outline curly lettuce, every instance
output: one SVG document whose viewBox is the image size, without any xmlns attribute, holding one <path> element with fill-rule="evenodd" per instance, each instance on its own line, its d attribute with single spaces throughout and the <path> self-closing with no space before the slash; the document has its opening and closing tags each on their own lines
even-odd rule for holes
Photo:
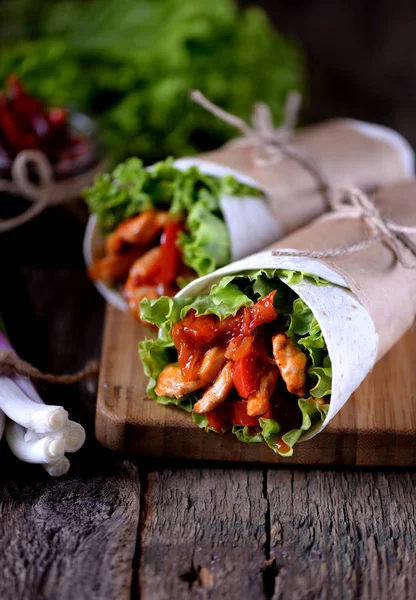
<svg viewBox="0 0 416 600">
<path fill-rule="evenodd" d="M 104 234 L 108 234 L 116 228 L 119 223 L 150 208 L 168 210 L 173 215 L 186 214 L 186 232 L 180 234 L 179 243 L 181 247 L 184 263 L 191 268 L 200 276 L 212 272 L 217 268 L 230 262 L 231 248 L 229 235 L 220 206 L 220 197 L 225 194 L 236 196 L 262 196 L 260 191 L 239 182 L 231 176 L 216 177 L 204 174 L 196 167 L 191 167 L 183 171 L 175 168 L 172 157 L 157 163 L 150 169 L 145 168 L 142 161 L 137 158 L 132 158 L 119 165 L 110 173 L 105 173 L 97 176 L 94 185 L 84 191 L 84 196 L 88 204 L 90 212 L 96 215 L 100 228 Z"/>
<path fill-rule="evenodd" d="M 283 118 L 285 97 L 293 88 L 303 92 L 306 86 L 303 56 L 297 43 L 277 32 L 261 7 L 243 8 L 231 0 L 114 0 L 13 0 L 0 3 L 0 81 L 12 71 L 21 77 L 32 94 L 41 98 L 50 106 L 66 105 L 85 112 L 98 119 L 102 135 L 111 157 L 116 162 L 131 156 L 141 156 L 148 165 L 170 154 L 184 156 L 216 148 L 235 135 L 234 129 L 189 101 L 189 89 L 200 89 L 214 102 L 242 118 L 249 119 L 254 102 L 261 100 L 270 105 L 276 124 Z"/>
<path fill-rule="evenodd" d="M 327 348 L 319 324 L 308 306 L 285 282 L 296 284 L 306 280 L 316 285 L 323 286 L 329 284 L 326 280 L 305 272 L 276 269 L 265 269 L 223 277 L 219 283 L 212 286 L 208 295 L 191 298 L 173 298 L 163 297 L 156 300 L 143 300 L 141 306 L 141 315 L 143 319 L 158 326 L 161 331 L 160 337 L 155 340 L 144 340 L 139 346 L 139 352 L 146 374 L 149 378 L 147 393 L 153 399 L 162 404 L 173 403 L 190 412 L 198 397 L 198 392 L 185 396 L 179 400 L 155 395 L 155 389 L 158 377 L 165 366 L 177 360 L 177 354 L 170 335 L 171 328 L 191 310 L 195 310 L 197 316 L 211 314 L 215 315 L 222 319 L 236 314 L 240 308 L 251 305 L 272 291 L 277 290 L 275 297 L 275 307 L 284 323 L 286 332 L 309 357 L 308 375 L 310 379 L 310 398 L 299 398 L 293 395 L 293 401 L 298 403 L 300 424 L 298 428 L 283 432 L 281 424 L 273 419 L 259 418 L 259 431 L 246 426 L 233 426 L 231 431 L 241 441 L 247 443 L 265 442 L 275 452 L 283 456 L 290 456 L 293 452 L 293 447 L 303 434 L 315 424 L 325 419 L 329 408 L 329 397 L 331 393 L 332 371 Z M 208 431 L 211 430 L 206 415 L 191 414 L 196 425 Z"/>
</svg>

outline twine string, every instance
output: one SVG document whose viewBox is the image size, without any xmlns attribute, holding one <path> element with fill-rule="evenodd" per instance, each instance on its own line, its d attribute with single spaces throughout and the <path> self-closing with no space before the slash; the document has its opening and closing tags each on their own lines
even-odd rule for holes
<svg viewBox="0 0 416 600">
<path fill-rule="evenodd" d="M 73 374 L 57 375 L 44 373 L 29 363 L 19 358 L 10 351 L 2 351 L 0 354 L 0 374 L 6 374 L 12 372 L 16 374 L 26 376 L 35 379 L 57 384 L 63 384 L 67 385 L 76 383 L 90 376 L 98 374 L 99 370 L 99 365 L 98 361 L 91 361 L 82 369 Z"/>
<path fill-rule="evenodd" d="M 0 233 L 8 231 L 28 222 L 48 207 L 64 203 L 74 199 L 78 196 L 83 188 L 90 184 L 94 176 L 105 169 L 108 164 L 106 157 L 88 171 L 62 181 L 54 181 L 53 167 L 44 154 L 37 150 L 23 150 L 14 159 L 11 170 L 11 180 L 0 179 L 0 191 L 4 191 L 16 196 L 22 196 L 32 203 L 25 212 L 15 217 L 0 220 Z M 34 168 L 39 181 L 35 184 L 30 178 L 30 167 Z"/>
<path fill-rule="evenodd" d="M 270 108 L 264 103 L 255 103 L 250 125 L 240 118 L 224 110 L 209 100 L 198 90 L 192 90 L 190 95 L 191 100 L 198 104 L 216 117 L 238 130 L 242 137 L 233 140 L 227 145 L 237 147 L 251 147 L 253 160 L 256 167 L 261 168 L 280 163 L 284 155 L 298 164 L 315 180 L 317 188 L 321 195 L 326 209 L 330 209 L 332 192 L 330 183 L 325 173 L 315 162 L 311 156 L 293 143 L 292 138 L 293 131 L 297 121 L 301 103 L 301 95 L 294 91 L 288 95 L 284 109 L 284 116 L 281 126 L 274 128 Z"/>
<path fill-rule="evenodd" d="M 361 190 L 357 188 L 349 188 L 342 190 L 338 190 L 332 197 L 331 207 L 333 212 L 322 218 L 348 218 L 362 220 L 367 226 L 370 233 L 367 239 L 357 243 L 336 248 L 317 250 L 299 250 L 295 249 L 285 250 L 276 249 L 272 251 L 273 256 L 309 257 L 319 259 L 347 256 L 364 250 L 376 243 L 382 241 L 390 248 L 403 267 L 407 269 L 416 269 L 416 244 L 407 236 L 416 235 L 416 227 L 400 225 L 389 218 L 382 215 L 372 199 Z M 402 245 L 406 246 L 411 252 L 413 261 L 409 262 L 403 252 Z"/>
</svg>

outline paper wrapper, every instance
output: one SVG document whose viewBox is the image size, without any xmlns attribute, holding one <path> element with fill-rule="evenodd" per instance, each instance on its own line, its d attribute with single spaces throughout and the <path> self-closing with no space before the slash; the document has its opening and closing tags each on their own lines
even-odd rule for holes
<svg viewBox="0 0 416 600">
<path fill-rule="evenodd" d="M 270 250 L 256 254 L 229 265 L 188 285 L 177 296 L 193 296 L 205 293 L 225 275 L 238 274 L 254 269 L 277 268 L 304 271 L 315 274 L 329 281 L 331 285 L 320 287 L 306 281 L 290 286 L 310 307 L 321 327 L 328 349 L 333 371 L 332 390 L 329 413 L 323 423 L 315 424 L 300 440 L 308 440 L 324 428 L 340 409 L 374 366 L 375 362 L 388 351 L 413 323 L 416 312 L 416 269 L 406 269 L 398 262 L 390 249 L 382 243 L 376 243 L 364 251 L 332 259 L 316 259 L 301 257 L 283 257 L 273 256 Z M 359 220 L 325 216 L 273 246 L 288 249 L 310 249 L 315 250 L 330 249 L 357 243 L 366 239 L 369 233 L 367 227 Z M 376 205 L 397 223 L 416 226 L 416 179 L 412 181 L 383 189 L 377 196 Z M 416 265 L 416 259 L 406 250 L 406 257 Z"/>
<path fill-rule="evenodd" d="M 267 200 L 253 197 L 221 197 L 220 202 L 230 238 L 232 260 L 237 260 L 263 248 L 309 222 L 324 212 L 325 206 L 323 198 L 317 190 L 316 182 L 306 170 L 293 160 L 283 157 L 279 163 L 264 167 L 255 167 L 250 149 L 226 145 L 221 149 L 192 158 L 185 158 L 175 161 L 175 167 L 184 170 L 195 164 L 202 172 L 217 176 L 232 174 L 241 182 L 262 190 Z M 311 156 L 318 167 L 322 170 L 333 187 L 352 185 L 367 189 L 412 176 L 414 156 L 408 142 L 396 132 L 381 126 L 350 120 L 333 120 L 309 127 L 295 133 L 293 143 Z M 84 242 L 84 256 L 87 265 L 104 254 L 104 240 L 98 229 L 96 219 L 91 216 L 87 227 Z M 96 287 L 106 300 L 121 310 L 127 311 L 127 305 L 120 293 L 98 281 Z"/>
</svg>

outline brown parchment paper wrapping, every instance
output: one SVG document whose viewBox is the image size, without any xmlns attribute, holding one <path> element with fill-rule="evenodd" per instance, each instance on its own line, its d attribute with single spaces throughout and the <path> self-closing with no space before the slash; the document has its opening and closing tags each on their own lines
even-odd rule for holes
<svg viewBox="0 0 416 600">
<path fill-rule="evenodd" d="M 291 159 L 283 157 L 279 163 L 264 167 L 255 166 L 251 150 L 230 144 L 216 151 L 189 158 L 175 160 L 175 166 L 183 170 L 195 164 L 203 172 L 220 177 L 228 173 L 232 174 L 243 183 L 259 187 L 264 191 L 268 201 L 253 197 L 221 197 L 220 202 L 229 235 L 232 260 L 236 260 L 260 250 L 275 240 L 306 224 L 324 212 L 325 206 L 323 197 L 317 190 L 317 183 L 305 169 Z M 413 154 L 405 139 L 392 130 L 371 124 L 356 121 L 332 120 L 297 131 L 294 135 L 293 143 L 312 156 L 315 162 L 324 172 L 333 187 L 355 185 L 367 190 L 379 185 L 407 177 L 413 172 Z M 96 218 L 93 214 L 89 219 L 84 238 L 84 257 L 87 265 L 104 254 L 104 239 L 98 227 Z M 94 284 L 106 300 L 120 310 L 127 311 L 127 304 L 118 290 L 98 281 Z"/>
<path fill-rule="evenodd" d="M 344 278 L 349 287 L 369 313 L 379 336 L 378 359 L 382 357 L 398 340 L 413 323 L 416 313 L 416 269 L 407 269 L 397 259 L 389 247 L 380 242 L 372 245 L 365 250 L 345 256 L 323 259 L 319 261 L 338 273 Z M 366 239 L 369 234 L 368 228 L 361 220 L 346 218 L 333 218 L 325 216 L 310 225 L 285 238 L 273 246 L 280 248 L 289 248 L 315 250 L 329 249 L 352 245 Z M 375 203 L 383 215 L 387 215 L 399 225 L 416 226 L 416 180 L 409 181 L 382 189 L 375 195 Z M 404 248 L 404 253 L 408 261 L 416 266 L 416 259 L 408 249 Z M 416 240 L 415 235 L 411 239 Z"/>
<path fill-rule="evenodd" d="M 401 137 L 402 149 L 392 142 L 389 134 L 393 134 L 400 138 L 397 133 L 380 127 L 386 135 L 372 136 L 365 130 L 366 123 L 337 119 L 307 127 L 294 133 L 292 145 L 296 146 L 308 153 L 333 187 L 343 187 L 352 185 L 368 190 L 374 187 L 389 184 L 410 176 L 409 167 L 403 159 L 403 151 L 408 143 Z M 304 225 L 324 212 L 325 204 L 322 194 L 317 191 L 317 182 L 308 171 L 295 161 L 284 156 L 279 163 L 266 166 L 255 166 L 251 149 L 230 144 L 215 151 L 198 155 L 199 159 L 219 164 L 233 169 L 255 180 L 265 191 L 269 200 L 270 209 L 281 226 L 284 235 Z"/>
</svg>

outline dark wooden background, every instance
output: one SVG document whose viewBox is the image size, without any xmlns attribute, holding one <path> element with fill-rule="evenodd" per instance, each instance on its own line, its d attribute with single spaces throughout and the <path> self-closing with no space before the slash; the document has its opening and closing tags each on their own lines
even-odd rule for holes
<svg viewBox="0 0 416 600">
<path fill-rule="evenodd" d="M 40 386 L 45 400 L 64 404 L 74 418 L 87 425 L 88 443 L 73 459 L 69 476 L 52 480 L 39 468 L 15 461 L 3 443 L 0 449 L 0 599 L 44 599 L 105 600 L 181 598 L 350 599 L 392 599 L 414 598 L 416 558 L 416 473 L 408 470 L 392 471 L 262 468 L 191 464 L 163 464 L 114 456 L 96 445 L 93 434 L 95 383 L 91 380 L 72 387 Z M 263 1 L 282 31 L 298 36 L 306 47 L 312 89 L 304 107 L 307 121 L 332 116 L 352 116 L 394 125 L 416 144 L 416 55 L 414 50 L 415 6 L 411 1 L 310 0 Z M 53 209 L 19 230 L 0 236 L 0 311 L 4 314 L 13 343 L 21 355 L 41 369 L 68 373 L 82 367 L 87 360 L 99 356 L 103 315 L 103 302 L 85 276 L 81 252 L 83 225 L 66 209 Z"/>
</svg>

